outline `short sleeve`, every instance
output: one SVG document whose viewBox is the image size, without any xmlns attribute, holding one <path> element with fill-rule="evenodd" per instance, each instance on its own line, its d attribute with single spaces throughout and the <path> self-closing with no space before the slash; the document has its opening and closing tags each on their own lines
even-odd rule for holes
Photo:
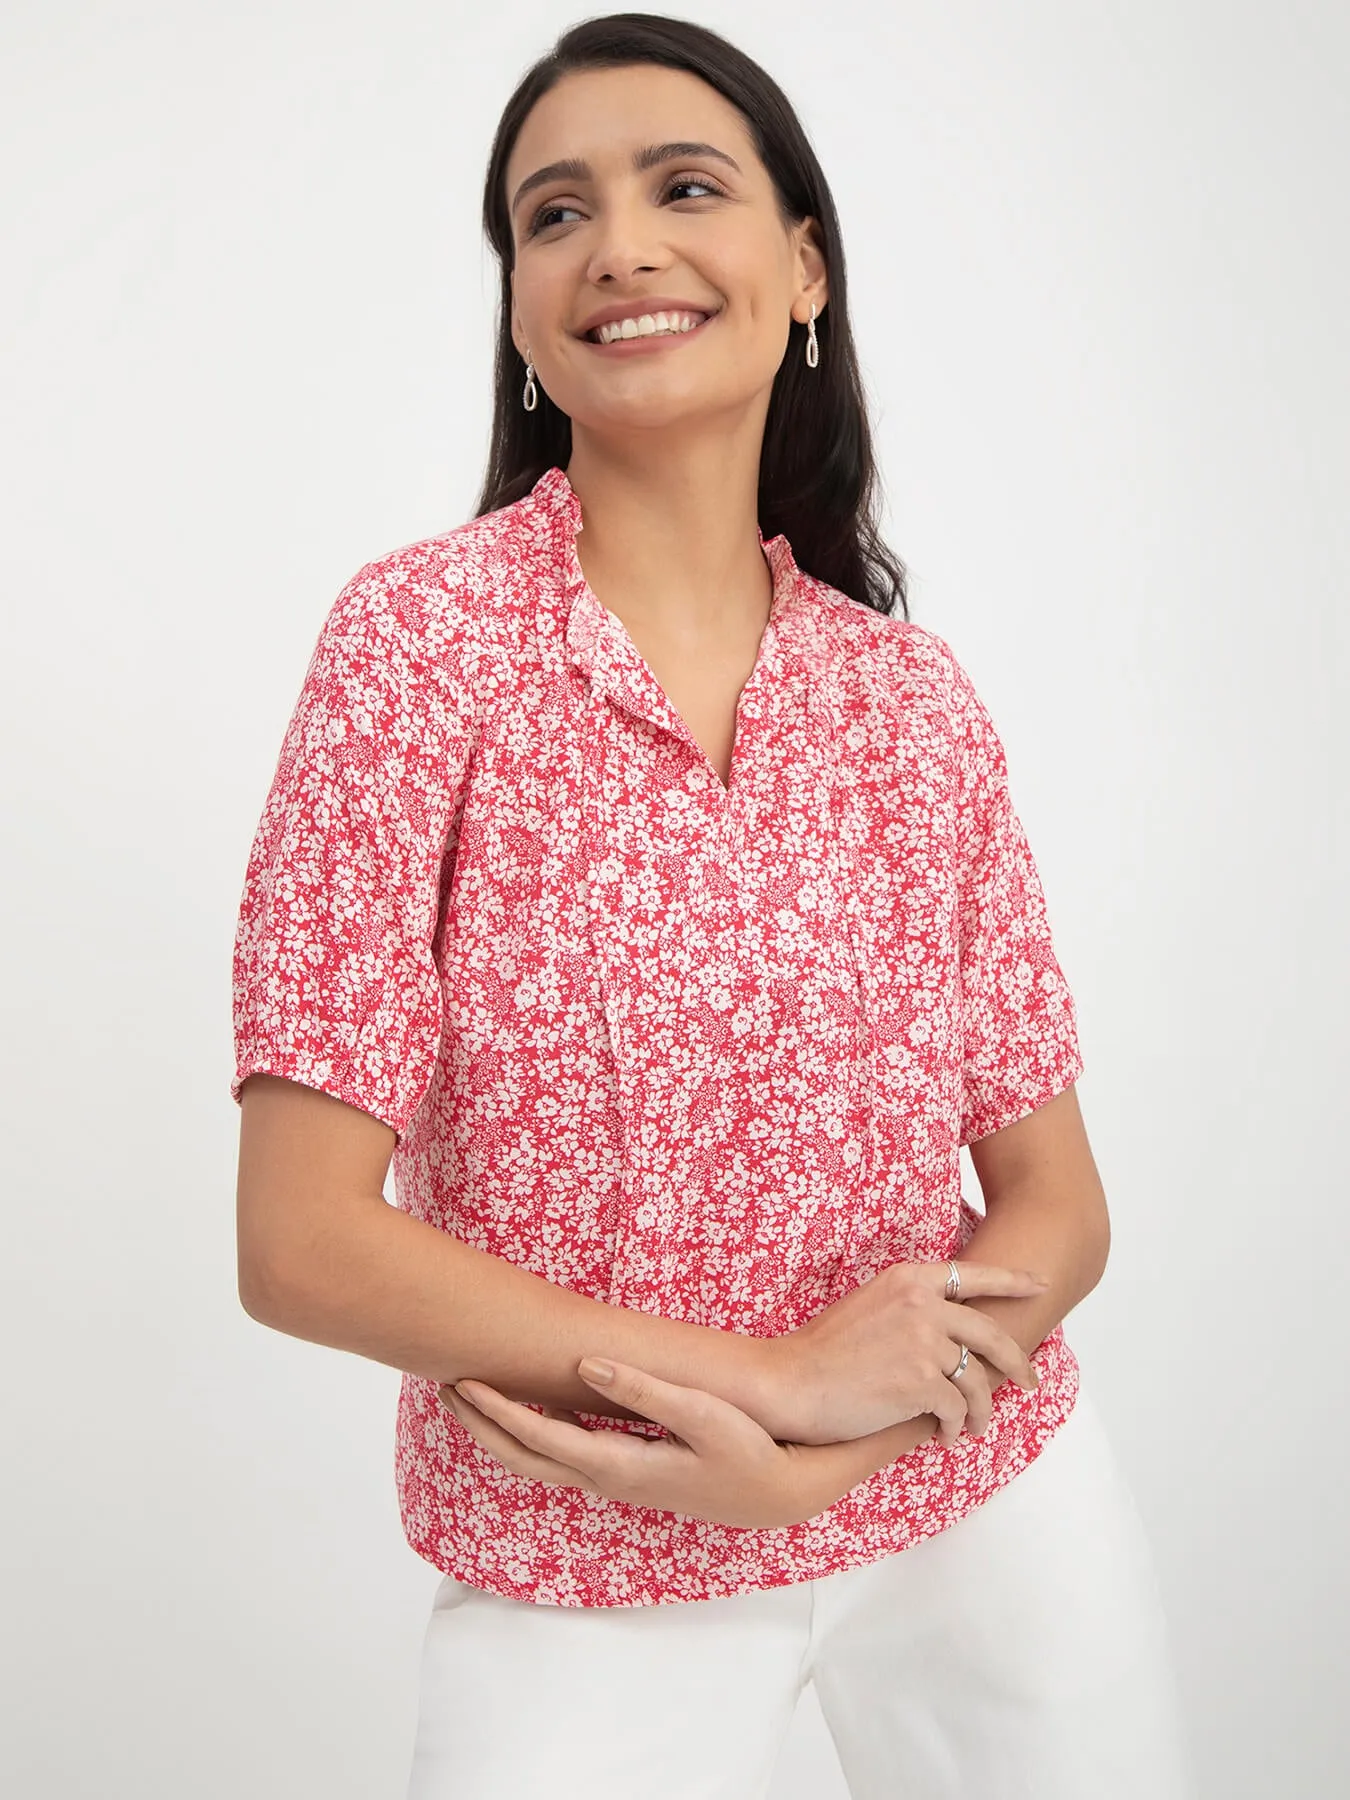
<svg viewBox="0 0 1350 1800">
<path fill-rule="evenodd" d="M 446 848 L 461 803 L 475 732 L 474 706 L 461 674 L 463 623 L 431 596 L 401 586 L 394 568 L 373 562 L 351 580 L 328 612 L 294 708 L 247 862 L 233 951 L 234 1100 L 250 1073 L 267 1072 L 321 1090 L 382 1120 L 402 1138 L 434 1075 L 443 1018 L 440 980 L 433 953 Z"/>
<path fill-rule="evenodd" d="M 1054 948 L 1044 892 L 1026 835 L 1011 798 L 1005 751 L 990 716 L 964 669 L 950 656 L 960 786 L 956 812 L 963 1076 L 959 1144 L 970 1144 L 1024 1118 L 1074 1083 L 1083 1072 L 1075 1003 Z"/>
</svg>

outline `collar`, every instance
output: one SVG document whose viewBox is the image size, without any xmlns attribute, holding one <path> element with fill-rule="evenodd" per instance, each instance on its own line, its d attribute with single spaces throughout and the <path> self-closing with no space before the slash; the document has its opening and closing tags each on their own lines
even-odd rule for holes
<svg viewBox="0 0 1350 1800">
<path fill-rule="evenodd" d="M 595 682 L 640 711 L 641 660 L 620 620 L 605 607 L 587 583 L 576 550 L 576 535 L 583 527 L 581 503 L 564 469 L 553 464 L 534 483 L 525 503 L 546 523 L 556 581 L 540 599 L 554 614 L 549 623 L 565 645 L 567 658 Z M 760 545 L 772 572 L 773 586 L 770 613 L 761 642 L 760 661 L 768 675 L 781 673 L 784 652 L 796 626 L 808 609 L 809 585 L 796 564 L 787 536 L 781 533 L 767 540 L 757 525 Z"/>
</svg>

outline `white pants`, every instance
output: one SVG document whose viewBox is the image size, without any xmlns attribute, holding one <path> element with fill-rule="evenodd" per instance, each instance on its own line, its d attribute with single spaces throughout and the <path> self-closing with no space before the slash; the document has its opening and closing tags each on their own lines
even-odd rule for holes
<svg viewBox="0 0 1350 1800">
<path fill-rule="evenodd" d="M 812 1581 L 728 1597 L 641 1607 L 554 1607 L 507 1599 L 445 1577 L 437 1589 L 425 1638 L 410 1800 L 764 1800 L 801 1690 L 813 1682 L 853 1800 L 1193 1800 L 1166 1623 L 1144 1527 L 1090 1394 L 1082 1386 L 1073 1413 L 1033 1463 L 957 1524 L 881 1561 Z"/>
</svg>

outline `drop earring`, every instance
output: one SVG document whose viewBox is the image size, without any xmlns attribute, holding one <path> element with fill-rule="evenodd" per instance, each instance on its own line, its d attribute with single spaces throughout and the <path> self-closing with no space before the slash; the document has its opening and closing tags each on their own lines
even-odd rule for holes
<svg viewBox="0 0 1350 1800">
<path fill-rule="evenodd" d="M 527 357 L 526 366 L 526 382 L 523 395 L 523 403 L 525 410 L 532 411 L 536 409 L 538 402 L 538 390 L 534 380 L 533 364 Z"/>
<path fill-rule="evenodd" d="M 805 350 L 805 359 L 808 366 L 812 368 L 817 367 L 819 359 L 818 343 L 815 324 L 816 306 L 812 302 L 810 318 L 808 322 L 808 335 Z"/>
</svg>

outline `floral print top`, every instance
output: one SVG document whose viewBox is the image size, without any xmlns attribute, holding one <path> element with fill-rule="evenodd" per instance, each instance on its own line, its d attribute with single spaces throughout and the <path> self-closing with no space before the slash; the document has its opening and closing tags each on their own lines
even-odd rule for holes
<svg viewBox="0 0 1350 1800">
<path fill-rule="evenodd" d="M 1004 753 L 989 715 L 945 640 L 914 622 L 885 617 L 799 569 L 785 535 L 759 540 L 773 575 L 772 611 L 738 709 L 730 780 L 724 785 L 623 627 L 587 585 L 575 549 L 582 507 L 562 467 L 550 466 L 520 500 L 365 565 L 329 610 L 299 695 L 248 859 L 233 959 L 234 1081 L 263 1070 L 326 1092 L 390 1125 L 397 1206 L 541 1277 L 609 1303 L 739 1333 L 785 1334 L 893 1261 L 937 1261 L 960 1252 L 980 1218 L 961 1193 L 959 1148 L 1022 1119 L 1079 1078 L 1075 1006 L 1052 946 L 1043 891 L 1010 794 Z M 1034 1352 L 1039 1388 L 1003 1383 L 986 1436 L 924 1442 L 804 1524 L 766 1529 L 735 1527 L 535 1481 L 489 1457 L 440 1403 L 434 1381 L 403 1374 L 395 1430 L 396 1485 L 407 1542 L 442 1573 L 506 1597 L 569 1606 L 645 1605 L 723 1596 L 820 1577 L 895 1553 L 964 1517 L 1033 1461 L 1075 1405 L 1079 1366 L 1058 1325 Z M 593 1427 L 665 1435 L 660 1424 L 582 1414 Z"/>
</svg>

